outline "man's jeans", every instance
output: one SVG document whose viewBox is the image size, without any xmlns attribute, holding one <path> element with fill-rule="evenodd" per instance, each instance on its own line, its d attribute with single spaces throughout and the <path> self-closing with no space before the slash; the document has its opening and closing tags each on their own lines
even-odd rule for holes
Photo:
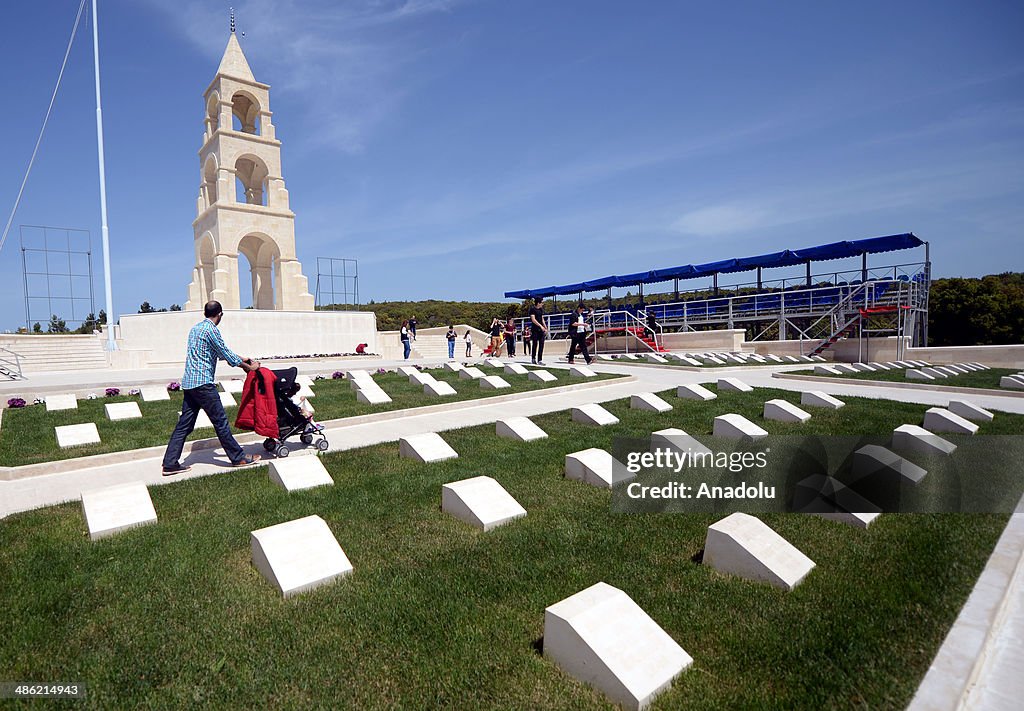
<svg viewBox="0 0 1024 711">
<path fill-rule="evenodd" d="M 454 359 L 455 341 L 449 339 L 448 344 L 448 359 Z"/>
<path fill-rule="evenodd" d="M 244 457 L 244 452 L 233 436 L 218 392 L 214 384 L 207 384 L 183 391 L 184 396 L 180 418 L 172 434 L 163 459 L 163 468 L 171 468 L 177 466 L 186 438 L 193 432 L 198 415 L 201 410 L 206 412 L 227 455 L 232 463 L 239 463 Z"/>
</svg>

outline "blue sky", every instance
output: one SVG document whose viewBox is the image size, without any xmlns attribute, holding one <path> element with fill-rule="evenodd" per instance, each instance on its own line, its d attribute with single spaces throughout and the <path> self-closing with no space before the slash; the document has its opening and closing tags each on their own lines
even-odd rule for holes
<svg viewBox="0 0 1024 711">
<path fill-rule="evenodd" d="M 313 284 L 316 256 L 359 258 L 362 299 L 499 299 L 509 290 L 912 230 L 931 243 L 936 276 L 981 275 L 1024 267 L 1024 5 L 1013 2 L 578 2 L 465 0 L 100 0 L 100 29 L 115 312 L 134 312 L 144 299 L 158 306 L 184 302 L 190 274 L 203 112 L 202 92 L 211 81 L 228 37 L 228 5 L 235 5 L 244 50 L 257 79 L 268 84 L 296 226 L 298 253 Z M 94 238 L 97 308 L 102 306 L 90 25 L 83 25 L 11 238 L 0 254 L 0 328 L 14 328 L 24 320 L 18 224 L 48 224 L 89 229 Z M 5 222 L 42 120 L 79 0 L 48 0 L 5 7 L 4 42 L 0 44 L 0 83 L 6 96 L 0 126 L 0 214 Z"/>
</svg>

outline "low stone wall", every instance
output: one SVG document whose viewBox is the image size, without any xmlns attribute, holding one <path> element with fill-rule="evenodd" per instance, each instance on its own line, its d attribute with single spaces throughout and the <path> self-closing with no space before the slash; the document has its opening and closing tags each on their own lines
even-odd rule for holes
<svg viewBox="0 0 1024 711">
<path fill-rule="evenodd" d="M 978 362 L 992 367 L 1013 368 L 1024 368 L 1024 344 L 1001 345 L 907 348 L 905 358 L 913 360 L 922 360 L 936 364 L 950 364 L 966 362 Z"/>
<path fill-rule="evenodd" d="M 660 339 L 664 347 L 671 350 L 688 351 L 739 351 L 745 346 L 743 339 L 746 331 L 740 329 L 724 329 L 710 331 L 669 333 L 663 334 Z"/>
<path fill-rule="evenodd" d="M 368 352 L 379 352 L 376 327 L 376 316 L 373 312 L 320 311 L 306 312 L 255 310 L 226 310 L 220 328 L 227 346 L 240 355 L 254 357 L 324 354 L 354 352 L 357 344 L 366 343 Z M 188 330 L 203 318 L 200 313 L 183 311 L 121 315 L 119 329 L 120 335 L 119 346 L 126 352 L 125 358 L 139 358 L 126 353 L 135 351 L 149 351 L 148 363 L 175 363 L 184 361 Z"/>
</svg>

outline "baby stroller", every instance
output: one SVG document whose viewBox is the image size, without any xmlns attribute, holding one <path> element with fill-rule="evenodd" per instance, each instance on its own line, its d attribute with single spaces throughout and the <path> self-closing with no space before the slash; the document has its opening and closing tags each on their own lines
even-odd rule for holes
<svg viewBox="0 0 1024 711">
<path fill-rule="evenodd" d="M 274 384 L 274 394 L 278 415 L 279 438 L 266 438 L 263 444 L 265 450 L 273 453 L 278 457 L 287 457 L 290 451 L 286 441 L 298 434 L 301 442 L 306 445 L 315 443 L 316 449 L 324 453 L 329 447 L 329 443 L 322 433 L 314 428 L 310 423 L 310 418 L 304 415 L 297 405 L 292 401 L 292 397 L 299 391 L 300 385 L 296 382 L 297 368 L 293 367 L 288 369 L 272 371 L 276 377 Z"/>
</svg>

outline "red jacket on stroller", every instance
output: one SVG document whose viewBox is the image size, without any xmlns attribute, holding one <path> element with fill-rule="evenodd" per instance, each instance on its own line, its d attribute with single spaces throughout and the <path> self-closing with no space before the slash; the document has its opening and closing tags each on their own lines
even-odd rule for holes
<svg viewBox="0 0 1024 711">
<path fill-rule="evenodd" d="M 274 394 L 274 384 L 277 376 L 270 370 L 262 367 L 257 370 L 249 373 L 244 384 L 235 425 L 237 429 L 251 430 L 264 437 L 277 438 L 279 434 L 277 405 Z"/>
</svg>

